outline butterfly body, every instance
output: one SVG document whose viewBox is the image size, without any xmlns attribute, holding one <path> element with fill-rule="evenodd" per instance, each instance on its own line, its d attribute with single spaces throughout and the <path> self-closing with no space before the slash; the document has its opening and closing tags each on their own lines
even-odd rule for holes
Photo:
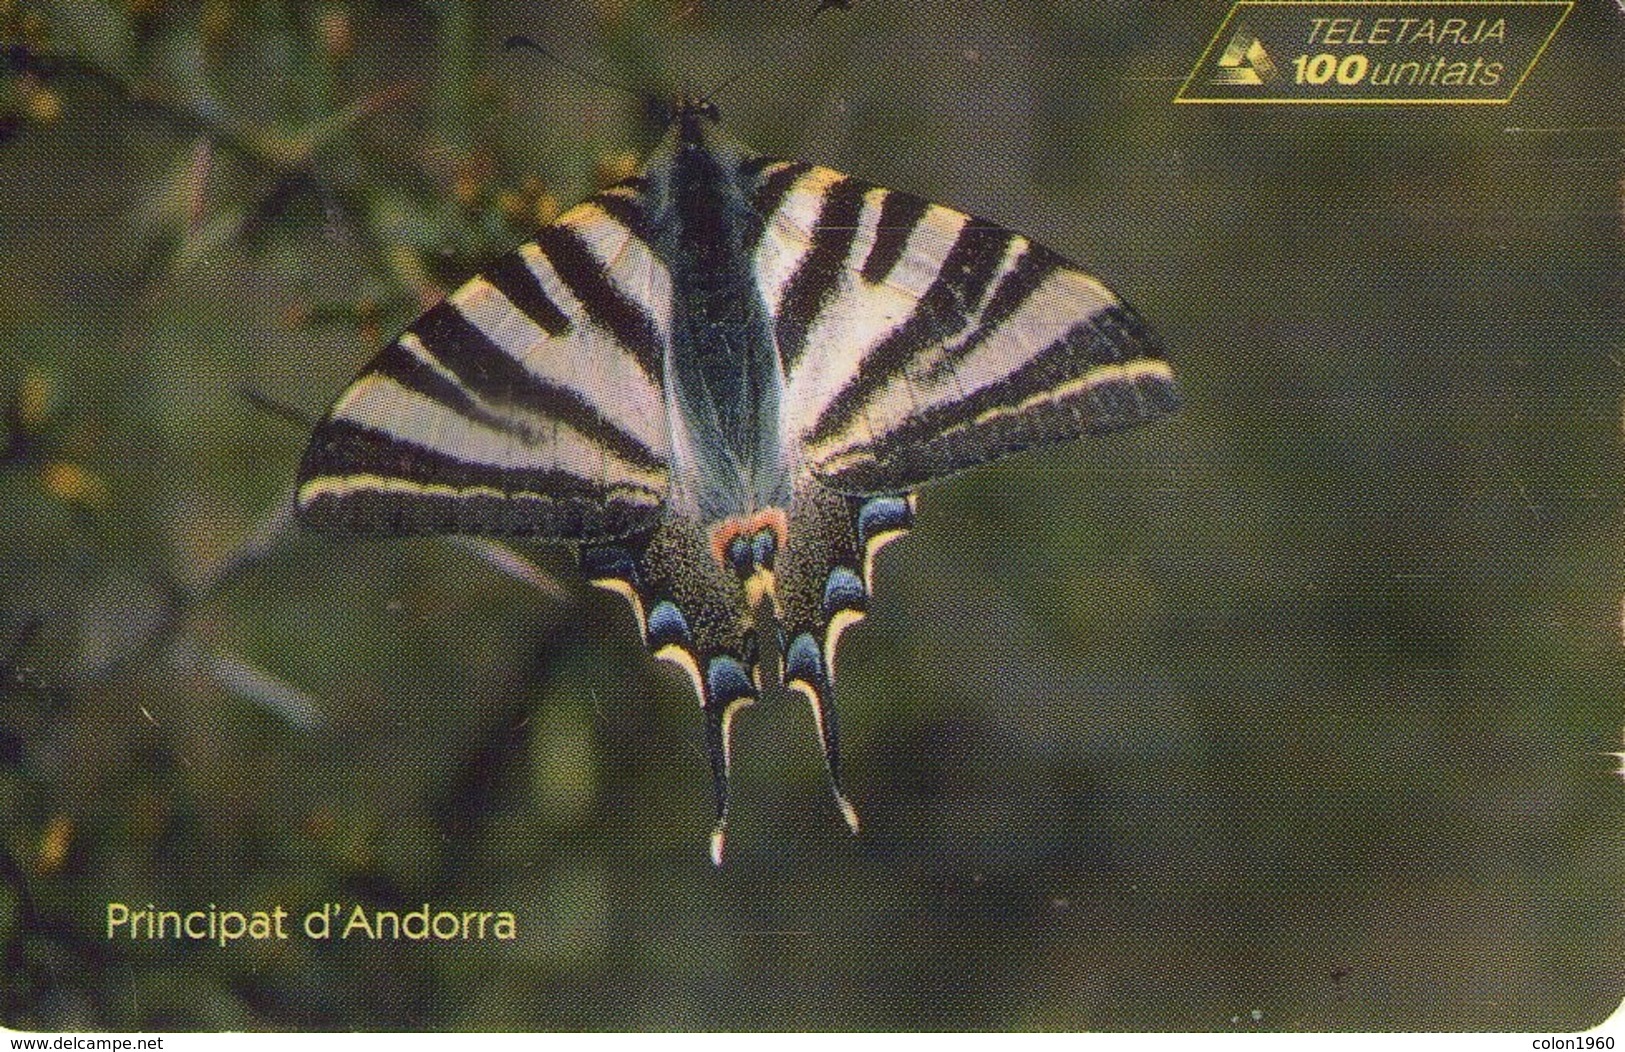
<svg viewBox="0 0 1625 1052">
<path fill-rule="evenodd" d="M 833 688 L 837 639 L 868 610 L 876 551 L 912 527 L 918 485 L 1030 446 L 1131 426 L 1167 413 L 1176 403 L 1171 373 L 1154 336 L 1119 298 L 1055 253 L 993 223 L 802 162 L 761 157 L 720 133 L 709 103 L 686 102 L 640 174 L 585 201 L 416 321 L 366 368 L 319 425 L 300 468 L 298 507 L 306 524 L 334 533 L 481 533 L 577 543 L 586 579 L 627 598 L 648 649 L 685 670 L 702 705 L 718 813 L 711 854 L 720 863 L 727 818 L 731 722 L 765 687 L 757 631 L 777 627 L 778 680 L 809 701 L 840 810 L 856 831 L 857 816 L 843 794 Z"/>
<path fill-rule="evenodd" d="M 668 397 L 691 429 L 674 464 L 672 506 L 713 525 L 788 505 L 794 463 L 779 427 L 784 378 L 771 327 L 771 318 L 749 265 L 754 248 L 761 241 L 765 222 L 751 204 L 748 185 L 738 175 L 744 152 L 708 128 L 712 120 L 700 105 L 681 107 L 668 136 L 647 162 L 642 178 L 650 200 L 658 203 L 647 219 L 651 244 L 673 280 L 671 337 L 667 352 Z"/>
</svg>

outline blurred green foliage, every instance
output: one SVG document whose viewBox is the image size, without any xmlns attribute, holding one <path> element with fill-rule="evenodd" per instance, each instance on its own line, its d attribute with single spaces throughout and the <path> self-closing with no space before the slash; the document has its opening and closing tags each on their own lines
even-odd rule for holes
<svg viewBox="0 0 1625 1052">
<path fill-rule="evenodd" d="M 1248 113 L 1168 103 L 1226 5 L 865 2 L 803 34 L 789 5 L 593 0 L 553 5 L 243 0 L 0 0 L 0 816 L 0 1020 L 42 1029 L 551 1028 L 1584 1028 L 1621 998 L 1620 645 L 1621 69 L 1625 41 L 1611 4 L 1582 4 L 1511 108 Z M 864 836 L 851 841 L 829 803 L 807 711 L 778 695 L 739 721 L 733 857 L 720 872 L 705 861 L 709 784 L 685 684 L 642 654 L 626 610 L 573 577 L 567 553 L 424 541 L 337 544 L 298 536 L 285 509 L 305 427 L 382 342 L 437 296 L 589 190 L 624 173 L 658 133 L 636 98 L 719 81 L 769 58 L 721 102 L 738 137 L 997 217 L 1079 257 L 1137 302 L 1173 347 L 1190 406 L 1167 426 L 1021 458 L 926 491 L 917 534 L 882 558 L 877 609 L 842 649 L 842 729 Z M 514 910 L 515 943 L 133 943 L 104 937 L 108 901 L 182 909 L 348 906 Z M 512 32 L 534 34 L 591 77 L 499 49 Z"/>
</svg>

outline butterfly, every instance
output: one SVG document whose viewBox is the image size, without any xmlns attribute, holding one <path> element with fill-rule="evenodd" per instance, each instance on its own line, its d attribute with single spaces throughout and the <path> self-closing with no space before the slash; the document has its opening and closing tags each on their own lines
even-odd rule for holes
<svg viewBox="0 0 1625 1052">
<path fill-rule="evenodd" d="M 579 204 L 418 318 L 366 366 L 316 428 L 297 472 L 297 511 L 305 526 L 331 534 L 475 534 L 573 543 L 586 580 L 625 597 L 648 649 L 687 672 L 700 704 L 717 808 L 709 854 L 721 865 L 728 820 L 731 723 L 764 689 L 759 630 L 777 627 L 778 680 L 810 703 L 836 804 L 855 833 L 859 821 L 843 790 L 834 690 L 837 640 L 870 606 L 876 551 L 912 528 L 918 486 L 1032 446 L 1138 425 L 1172 411 L 1179 400 L 1162 344 L 1126 302 L 1058 254 L 995 223 L 798 160 L 763 157 L 723 133 L 714 103 L 693 97 L 675 103 L 669 129 L 640 172 Z"/>
</svg>

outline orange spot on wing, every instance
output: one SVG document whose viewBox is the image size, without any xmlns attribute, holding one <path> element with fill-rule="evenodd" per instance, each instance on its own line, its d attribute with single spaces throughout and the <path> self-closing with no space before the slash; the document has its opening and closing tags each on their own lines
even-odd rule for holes
<svg viewBox="0 0 1625 1052">
<path fill-rule="evenodd" d="M 782 551 L 788 545 L 788 518 L 784 509 L 774 507 L 757 512 L 750 520 L 750 532 L 753 534 L 764 529 L 771 529 L 776 537 L 778 550 Z"/>
<path fill-rule="evenodd" d="M 715 562 L 725 571 L 731 569 L 730 563 L 727 557 L 728 548 L 732 541 L 744 528 L 743 522 L 736 518 L 730 518 L 717 525 L 711 532 L 711 553 Z"/>
<path fill-rule="evenodd" d="M 764 529 L 772 530 L 776 536 L 778 548 L 781 552 L 788 543 L 788 517 L 784 509 L 775 507 L 761 510 L 746 516 L 735 516 L 718 523 L 710 533 L 710 548 L 714 561 L 725 570 L 732 570 L 732 564 L 728 557 L 728 549 L 734 539 L 742 535 L 751 538 Z"/>
</svg>

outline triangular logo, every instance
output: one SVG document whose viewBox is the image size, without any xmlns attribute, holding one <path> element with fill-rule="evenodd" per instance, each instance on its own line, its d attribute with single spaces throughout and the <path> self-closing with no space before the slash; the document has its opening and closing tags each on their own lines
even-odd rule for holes
<svg viewBox="0 0 1625 1052">
<path fill-rule="evenodd" d="M 1241 23 L 1217 63 L 1217 68 L 1209 82 L 1214 84 L 1259 86 L 1273 80 L 1278 76 L 1278 69 L 1259 39 L 1245 23 Z"/>
</svg>

